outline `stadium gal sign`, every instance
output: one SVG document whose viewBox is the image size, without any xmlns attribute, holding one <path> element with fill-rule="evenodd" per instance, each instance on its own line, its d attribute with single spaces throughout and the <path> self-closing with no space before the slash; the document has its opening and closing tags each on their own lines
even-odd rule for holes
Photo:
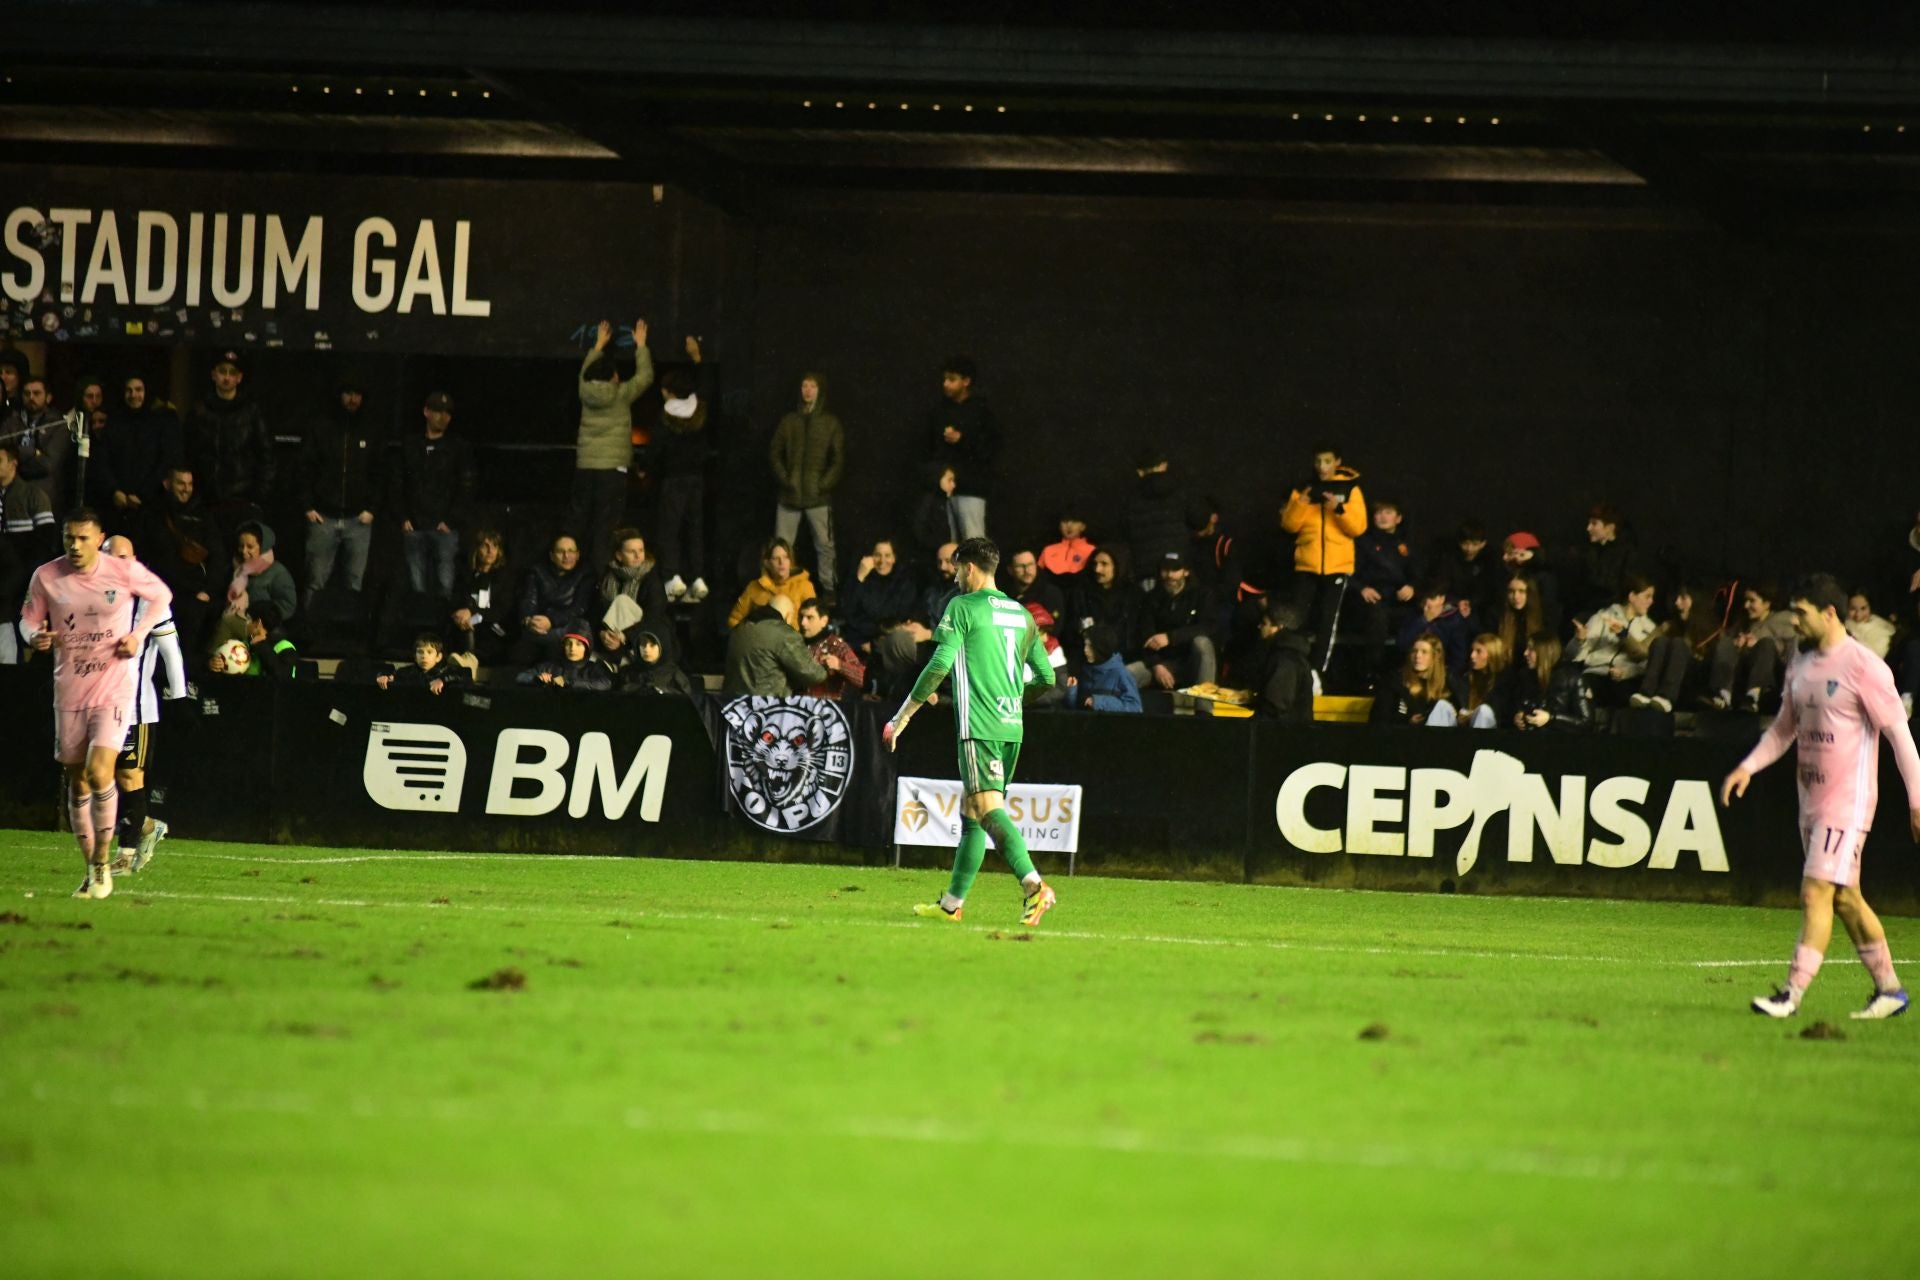
<svg viewBox="0 0 1920 1280">
<path fill-rule="evenodd" d="M 1477 750 L 1469 770 L 1384 764 L 1307 763 L 1288 772 L 1276 795 L 1275 818 L 1284 841 L 1305 853 L 1434 858 L 1443 833 L 1463 832 L 1454 854 L 1456 874 L 1464 876 L 1478 863 L 1489 821 L 1505 816 L 1505 858 L 1508 863 L 1531 863 L 1540 845 L 1554 864 L 1673 871 L 1685 857 L 1705 872 L 1725 873 L 1730 868 L 1710 782 L 1683 778 L 1661 780 L 1615 775 L 1592 782 L 1585 775 L 1561 774 L 1555 794 L 1545 775 L 1531 772 L 1521 760 L 1498 750 Z M 1323 825 L 1334 815 L 1329 792 L 1344 799 L 1341 825 Z"/>
</svg>

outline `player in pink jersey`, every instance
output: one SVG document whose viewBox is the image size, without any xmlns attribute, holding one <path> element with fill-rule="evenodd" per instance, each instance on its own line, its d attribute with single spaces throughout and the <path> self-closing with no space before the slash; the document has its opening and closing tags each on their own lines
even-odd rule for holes
<svg viewBox="0 0 1920 1280">
<path fill-rule="evenodd" d="M 1906 1012 L 1909 998 L 1897 979 L 1882 924 L 1859 891 L 1860 855 L 1878 803 L 1879 736 L 1888 735 L 1907 794 L 1911 834 L 1920 843 L 1920 761 L 1893 678 L 1885 663 L 1845 631 L 1846 591 L 1831 575 L 1815 575 L 1797 587 L 1790 598 L 1794 627 L 1810 645 L 1793 660 L 1784 682 L 1781 709 L 1762 739 L 1722 783 L 1723 805 L 1744 794 L 1753 775 L 1796 746 L 1800 821 L 1805 852 L 1802 887 L 1803 923 L 1784 988 L 1752 1002 L 1753 1011 L 1781 1019 L 1793 1015 L 1823 961 L 1836 911 L 1875 983 L 1874 994 L 1854 1018 L 1881 1019 Z"/>
<path fill-rule="evenodd" d="M 126 736 L 126 722 L 137 671 L 134 662 L 156 620 L 165 615 L 173 595 L 166 585 L 140 562 L 101 556 L 103 531 L 98 514 L 84 507 L 70 514 L 63 525 L 64 556 L 40 566 L 33 575 L 21 616 L 21 632 L 35 650 L 55 652 L 54 687 L 56 754 L 68 777 L 74 833 L 89 871 L 75 897 L 106 898 L 113 889 L 108 861 L 117 812 L 114 763 Z M 135 600 L 149 602 L 143 617 L 136 622 Z"/>
</svg>

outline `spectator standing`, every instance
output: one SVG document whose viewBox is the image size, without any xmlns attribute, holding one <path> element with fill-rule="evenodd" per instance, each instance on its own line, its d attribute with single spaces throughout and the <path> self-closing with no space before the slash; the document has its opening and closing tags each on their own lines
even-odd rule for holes
<svg viewBox="0 0 1920 1280">
<path fill-rule="evenodd" d="M 703 575 L 706 564 L 705 523 L 705 475 L 712 448 L 708 427 L 713 404 L 711 382 L 699 338 L 690 334 L 685 340 L 685 351 L 699 373 L 696 378 L 676 370 L 663 378 L 663 402 L 659 423 L 653 433 L 650 464 L 659 481 L 657 539 L 662 571 L 667 575 L 665 590 L 668 601 L 702 602 L 710 592 Z"/>
<path fill-rule="evenodd" d="M 216 357 L 210 372 L 211 389 L 196 406 L 185 427 L 187 454 L 203 501 L 214 513 L 236 521 L 260 517 L 270 497 L 275 473 L 272 435 L 257 401 L 242 388 L 246 377 L 242 355 L 230 349 Z"/>
<path fill-rule="evenodd" d="M 978 369 L 970 356 L 949 356 L 942 367 L 942 398 L 929 414 L 929 440 L 932 461 L 943 470 L 951 467 L 955 478 L 950 494 L 958 527 L 956 541 L 986 536 L 987 504 L 993 489 L 994 467 L 1000 443 L 1000 429 L 994 414 L 973 388 Z"/>
<path fill-rule="evenodd" d="M 729 699 L 745 695 L 781 697 L 799 693 L 826 681 L 830 667 L 814 659 L 796 627 L 797 609 L 789 596 L 776 595 L 751 606 L 729 635 L 721 695 Z"/>
<path fill-rule="evenodd" d="M 50 502 L 64 510 L 75 504 L 71 488 L 72 434 L 64 413 L 55 408 L 46 379 L 29 375 L 22 380 L 19 405 L 0 428 L 0 438 L 13 443 L 18 450 L 20 475 L 38 484 L 47 494 Z"/>
<path fill-rule="evenodd" d="M 111 412 L 112 429 L 93 445 L 93 465 L 99 471 L 103 493 L 118 524 L 137 529 L 144 505 L 154 499 L 166 477 L 168 467 L 184 460 L 185 448 L 181 423 L 171 407 L 150 397 L 145 379 L 131 374 L 122 383 L 121 406 Z"/>
<path fill-rule="evenodd" d="M 306 517 L 307 600 L 328 586 L 341 551 L 345 551 L 344 578 L 346 589 L 357 594 L 362 590 L 378 500 L 374 473 L 384 453 L 371 415 L 365 409 L 365 389 L 357 377 L 342 378 L 331 405 L 310 425 L 303 443 L 299 469 L 300 505 Z"/>
<path fill-rule="evenodd" d="M 594 581 L 580 566 L 580 548 L 575 538 L 563 532 L 552 539 L 545 562 L 534 566 L 521 582 L 517 615 L 519 625 L 512 655 L 514 665 L 526 666 L 538 661 L 550 661 L 559 655 L 562 640 L 568 633 L 590 636 L 588 616 L 592 606 Z"/>
<path fill-rule="evenodd" d="M 475 531 L 466 576 L 456 597 L 451 619 L 455 635 L 455 650 L 472 655 L 480 664 L 492 666 L 507 657 L 516 635 L 515 587 L 501 532 L 485 528 Z"/>
<path fill-rule="evenodd" d="M 1589 511 L 1586 526 L 1586 541 L 1572 567 L 1574 580 L 1570 585 L 1573 616 L 1578 620 L 1621 599 L 1626 578 L 1638 571 L 1638 548 L 1622 534 L 1621 515 L 1610 504 L 1602 502 Z"/>
<path fill-rule="evenodd" d="M 1416 610 L 1415 595 L 1420 568 L 1397 501 L 1383 498 L 1373 505 L 1371 526 L 1354 539 L 1354 573 L 1346 585 L 1367 651 L 1365 666 L 1370 675 L 1379 668 L 1404 623 Z"/>
<path fill-rule="evenodd" d="M 890 537 L 876 541 L 870 554 L 863 556 L 856 565 L 854 580 L 847 584 L 840 603 L 842 633 L 850 644 L 866 653 L 884 624 L 904 620 L 914 611 L 918 596 L 917 584 L 900 564 L 896 545 Z"/>
<path fill-rule="evenodd" d="M 769 462 L 778 486 L 774 534 L 793 546 L 804 514 L 811 536 L 822 590 L 831 596 L 835 589 L 837 569 L 833 537 L 832 500 L 844 467 L 845 444 L 842 423 L 826 407 L 824 379 L 810 371 L 801 378 L 798 405 L 777 424 L 769 449 Z"/>
<path fill-rule="evenodd" d="M 817 597 L 800 605 L 797 617 L 800 632 L 811 657 L 829 671 L 828 678 L 806 690 L 809 696 L 838 700 L 858 694 L 865 684 L 865 662 L 845 639 L 831 628 L 830 610 Z"/>
<path fill-rule="evenodd" d="M 769 603 L 776 597 L 785 597 L 793 607 L 787 615 L 790 621 L 796 616 L 800 605 L 817 594 L 808 572 L 795 568 L 790 544 L 784 538 L 774 537 L 764 545 L 761 558 L 762 574 L 745 586 L 729 614 L 728 626 L 737 628 L 753 609 Z"/>
<path fill-rule="evenodd" d="M 219 610 L 214 601 L 225 588 L 216 578 L 221 570 L 218 551 L 226 542 L 225 535 L 198 495 L 193 471 L 181 460 L 168 469 L 164 483 L 144 509 L 147 517 L 139 543 L 154 571 L 172 590 L 172 608 L 181 645 L 190 654 L 198 653 Z"/>
<path fill-rule="evenodd" d="M 471 445 L 461 436 L 451 432 L 455 403 L 446 391 L 435 391 L 427 396 L 422 409 L 423 433 L 408 438 L 402 446 L 401 465 L 395 476 L 392 504 L 398 515 L 410 586 L 414 592 L 450 600 L 454 590 L 460 541 L 459 527 L 471 510 L 475 495 L 476 472 Z"/>
<path fill-rule="evenodd" d="M 578 393 L 581 406 L 575 467 L 570 498 L 569 524 L 583 541 L 591 564 L 605 564 L 612 554 L 612 531 L 622 522 L 633 455 L 632 432 L 632 405 L 653 382 L 652 359 L 646 343 L 648 328 L 644 320 L 637 320 L 631 330 L 636 354 L 632 377 L 623 379 L 619 361 L 607 351 L 614 332 L 607 321 L 600 322 L 595 344 L 583 361 L 578 378 Z"/>
<path fill-rule="evenodd" d="M 1217 611 L 1211 592 L 1191 582 L 1184 551 L 1176 550 L 1164 553 L 1158 567 L 1159 583 L 1146 597 L 1137 626 L 1141 638 L 1138 645 L 1139 659 L 1127 665 L 1138 687 L 1146 688 L 1150 682 L 1163 690 L 1213 681 L 1217 673 Z"/>
<path fill-rule="evenodd" d="M 1282 527 L 1295 537 L 1293 601 L 1307 614 L 1316 669 L 1324 671 L 1337 636 L 1340 604 L 1355 563 L 1354 541 L 1367 527 L 1366 509 L 1357 471 L 1345 465 L 1337 448 L 1324 444 L 1314 451 L 1315 478 L 1307 485 L 1293 491 L 1282 514 Z"/>
<path fill-rule="evenodd" d="M 961 522 L 953 500 L 958 476 L 953 467 L 936 465 L 930 469 L 926 487 L 915 501 L 911 515 L 910 530 L 916 552 L 924 554 L 944 545 L 957 545 L 960 539 Z"/>
<path fill-rule="evenodd" d="M 1186 523 L 1187 496 L 1173 473 L 1165 448 L 1150 446 L 1137 455 L 1135 466 L 1136 483 L 1126 503 L 1124 527 L 1133 564 L 1147 570 L 1159 565 L 1168 551 L 1187 551 L 1189 532 Z M 1150 590 L 1155 583 L 1150 579 L 1141 582 L 1142 590 Z"/>
<path fill-rule="evenodd" d="M 33 571 L 58 553 L 59 533 L 48 497 L 39 485 L 21 477 L 19 447 L 16 441 L 0 440 L 0 601 L 7 612 L 0 616 L 0 665 L 18 664 L 24 651 L 17 627 L 17 612 L 12 605 L 24 596 Z"/>
<path fill-rule="evenodd" d="M 11 348 L 0 352 L 0 435 L 6 431 L 5 423 L 21 408 L 24 382 L 31 374 L 29 363 L 22 352 Z"/>
</svg>

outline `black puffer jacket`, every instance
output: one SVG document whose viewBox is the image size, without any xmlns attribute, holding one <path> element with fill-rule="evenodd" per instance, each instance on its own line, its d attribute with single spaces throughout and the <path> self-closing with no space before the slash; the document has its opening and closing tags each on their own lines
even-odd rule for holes
<svg viewBox="0 0 1920 1280">
<path fill-rule="evenodd" d="M 264 505 L 268 501 L 275 474 L 272 435 L 257 403 L 241 391 L 230 401 L 210 394 L 199 403 L 186 425 L 186 453 L 195 475 L 196 490 L 211 505 L 244 502 Z"/>
<path fill-rule="evenodd" d="M 594 580 L 587 572 L 577 568 L 564 574 L 549 561 L 543 561 L 528 572 L 522 582 L 519 595 L 517 621 L 523 627 L 528 617 L 545 616 L 551 620 L 553 633 L 558 634 L 572 630 L 587 631 L 587 618 L 593 602 Z"/>
<path fill-rule="evenodd" d="M 382 444 L 370 414 L 363 408 L 353 415 L 336 405 L 333 411 L 317 419 L 306 432 L 300 457 L 298 503 L 301 511 L 315 510 L 329 519 L 352 518 L 377 509 L 379 487 L 373 476 L 382 461 Z"/>
<path fill-rule="evenodd" d="M 462 527 L 473 500 L 476 476 L 471 445 L 451 430 L 437 439 L 430 439 L 423 433 L 408 438 L 402 446 L 401 464 L 395 475 L 392 503 L 397 519 L 411 522 L 416 530 L 428 530 L 443 522 L 456 529 Z"/>
<path fill-rule="evenodd" d="M 1190 539 L 1186 518 L 1186 495 L 1171 471 L 1161 471 L 1140 477 L 1126 505 L 1125 527 L 1135 569 L 1143 576 L 1153 576 L 1166 552 L 1186 549 Z"/>
</svg>

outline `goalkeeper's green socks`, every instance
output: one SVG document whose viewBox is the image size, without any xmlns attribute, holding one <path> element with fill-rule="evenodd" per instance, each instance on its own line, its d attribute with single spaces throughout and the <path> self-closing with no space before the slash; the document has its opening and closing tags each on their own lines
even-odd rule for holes
<svg viewBox="0 0 1920 1280">
<path fill-rule="evenodd" d="M 987 840 L 986 834 L 979 821 L 969 817 L 963 817 L 961 838 L 956 853 L 948 891 L 941 904 L 949 910 L 955 910 L 962 904 L 984 862 Z"/>
<path fill-rule="evenodd" d="M 982 821 L 992 837 L 995 848 L 1024 885 L 1039 878 L 1033 865 L 1024 839 L 1004 807 L 989 812 Z"/>
</svg>

